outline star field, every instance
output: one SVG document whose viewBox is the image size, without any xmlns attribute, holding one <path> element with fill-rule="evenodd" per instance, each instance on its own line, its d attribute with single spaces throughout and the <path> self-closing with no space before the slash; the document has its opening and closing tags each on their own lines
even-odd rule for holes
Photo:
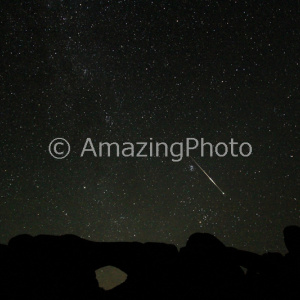
<svg viewBox="0 0 300 300">
<path fill-rule="evenodd" d="M 183 246 L 189 235 L 197 231 L 213 233 L 227 245 L 258 252 L 269 251 L 285 251 L 282 235 L 283 227 L 292 224 L 300 225 L 300 212 L 297 183 L 297 101 L 299 97 L 299 3 L 295 1 L 274 2 L 253 1 L 42 1 L 7 2 L 1 5 L 2 22 L 1 115 L 1 163 L 0 242 L 5 243 L 12 237 L 20 233 L 39 234 L 58 234 L 71 233 L 96 241 L 159 241 Z M 189 158 L 175 163 L 168 157 L 138 158 L 79 156 L 80 150 L 88 136 L 96 142 L 129 142 L 156 140 L 170 143 L 179 142 L 188 137 L 203 138 L 211 143 L 228 142 L 233 138 L 240 143 L 249 142 L 254 149 L 250 157 L 200 157 L 199 151 L 194 151 L 193 156 L 226 193 L 225 198 Z M 71 154 L 63 160 L 56 160 L 48 153 L 48 144 L 58 136 L 68 140 L 72 147 Z"/>
</svg>

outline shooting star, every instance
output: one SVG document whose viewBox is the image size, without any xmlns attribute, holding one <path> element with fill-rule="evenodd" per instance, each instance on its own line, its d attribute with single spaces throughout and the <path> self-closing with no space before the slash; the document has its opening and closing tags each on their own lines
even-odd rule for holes
<svg viewBox="0 0 300 300">
<path fill-rule="evenodd" d="M 225 195 L 225 191 L 224 193 L 221 189 L 215 182 L 205 171 L 196 161 L 193 157 L 190 156 L 190 157 L 192 160 L 200 169 L 208 178 L 216 187 L 223 195 Z"/>
</svg>

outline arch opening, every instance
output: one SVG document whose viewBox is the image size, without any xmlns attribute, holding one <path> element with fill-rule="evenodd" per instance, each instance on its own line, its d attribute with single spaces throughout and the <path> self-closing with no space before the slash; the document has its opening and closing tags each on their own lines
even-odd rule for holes
<svg viewBox="0 0 300 300">
<path fill-rule="evenodd" d="M 107 266 L 96 270 L 96 276 L 99 286 L 100 287 L 106 290 L 110 290 L 116 287 L 121 284 L 126 280 L 127 276 L 127 274 L 119 269 L 115 267 L 111 266 Z"/>
</svg>

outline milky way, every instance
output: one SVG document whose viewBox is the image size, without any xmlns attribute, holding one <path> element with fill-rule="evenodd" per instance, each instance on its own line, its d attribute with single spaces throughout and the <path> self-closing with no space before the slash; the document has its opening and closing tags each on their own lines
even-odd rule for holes
<svg viewBox="0 0 300 300">
<path fill-rule="evenodd" d="M 198 231 L 212 233 L 227 245 L 258 252 L 271 251 L 285 251 L 282 235 L 283 226 L 299 223 L 299 201 L 296 187 L 297 127 L 296 102 L 299 98 L 299 3 L 295 1 L 173 1 L 43 1 L 7 1 L 1 4 L 2 23 L 1 114 L 1 171 L 0 242 L 5 243 L 12 237 L 20 233 L 39 234 L 58 234 L 71 233 L 96 241 L 159 241 L 183 246 L 190 234 Z M 229 142 L 232 137 L 239 142 L 249 142 L 254 149 L 250 157 L 202 157 L 198 162 L 226 192 L 226 198 L 203 176 L 192 165 L 188 157 L 177 163 L 166 157 L 139 158 L 78 156 L 85 140 L 116 142 L 154 140 L 169 143 L 180 142 L 188 137 L 203 138 L 212 143 Z M 50 141 L 58 137 L 64 137 L 73 146 L 70 155 L 62 160 L 56 160 L 47 152 Z M 197 150 L 192 156 L 199 158 Z"/>
</svg>

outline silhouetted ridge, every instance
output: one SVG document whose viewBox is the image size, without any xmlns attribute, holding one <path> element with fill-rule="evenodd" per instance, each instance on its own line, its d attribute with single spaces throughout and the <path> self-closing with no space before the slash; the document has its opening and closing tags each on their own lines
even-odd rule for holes
<svg viewBox="0 0 300 300">
<path fill-rule="evenodd" d="M 54 236 L 46 235 L 39 235 L 34 237 L 29 235 L 20 235 L 11 239 L 7 245 L 0 245 L 0 299 L 92 299 L 273 299 L 299 299 L 300 265 L 300 228 L 296 226 L 289 226 L 284 229 L 284 241 L 289 252 L 284 256 L 279 253 L 266 253 L 262 255 L 227 247 L 213 235 L 206 233 L 196 233 L 190 236 L 185 246 L 178 251 L 174 245 L 160 243 L 118 242 L 97 242 L 89 241 L 73 235 Z M 113 266 L 123 271 L 128 275 L 126 281 L 108 292 L 98 287 L 95 270 L 106 266 Z M 241 266 L 247 269 L 246 273 L 242 272 Z"/>
</svg>

